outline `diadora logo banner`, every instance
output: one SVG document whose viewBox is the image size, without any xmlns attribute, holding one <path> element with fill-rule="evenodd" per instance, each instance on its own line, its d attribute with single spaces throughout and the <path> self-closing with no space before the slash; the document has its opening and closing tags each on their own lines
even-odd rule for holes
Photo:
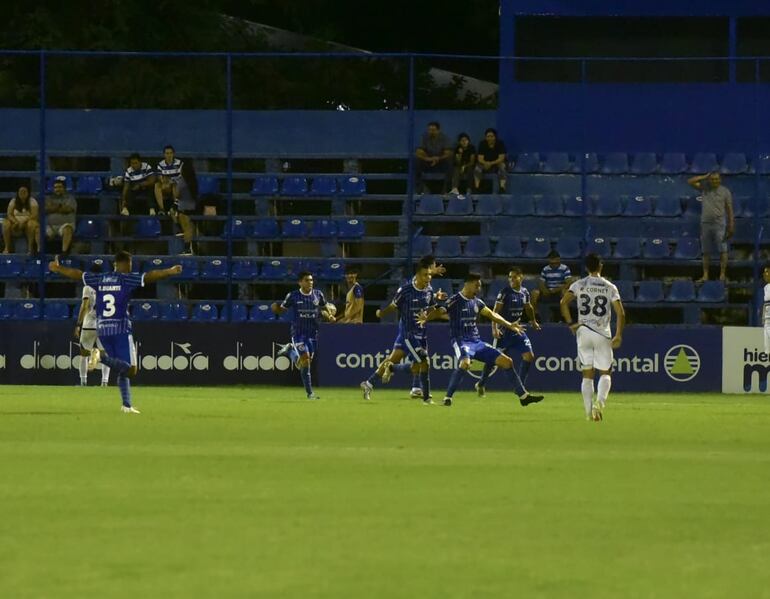
<svg viewBox="0 0 770 599">
<path fill-rule="evenodd" d="M 200 351 L 194 351 L 192 347 L 192 343 L 181 343 L 173 341 L 169 345 L 169 350 L 167 354 L 146 354 L 142 352 L 142 342 L 137 343 L 138 363 L 140 369 L 149 370 L 161 370 L 165 371 L 172 370 L 180 371 L 189 370 L 203 371 L 209 369 L 209 355 Z"/>
<path fill-rule="evenodd" d="M 770 354 L 765 352 L 764 341 L 764 329 L 760 327 L 724 327 L 723 332 L 722 387 L 723 393 L 767 393 L 770 379 Z"/>
<path fill-rule="evenodd" d="M 78 368 L 81 359 L 80 352 L 80 345 L 74 342 L 69 342 L 66 346 L 65 352 L 52 353 L 41 349 L 41 343 L 33 340 L 31 353 L 26 353 L 21 355 L 19 361 L 19 366 L 24 370 L 68 370 L 72 368 Z M 5 356 L 3 356 L 2 363 L 2 368 L 5 368 Z"/>
<path fill-rule="evenodd" d="M 244 343 L 239 341 L 235 343 L 235 348 L 233 353 L 224 357 L 222 364 L 225 369 L 229 371 L 273 371 L 271 370 L 286 371 L 292 367 L 291 360 L 286 356 L 276 356 L 278 349 L 277 343 L 272 343 L 272 349 L 269 355 L 257 355 L 250 353 L 244 349 Z"/>
</svg>

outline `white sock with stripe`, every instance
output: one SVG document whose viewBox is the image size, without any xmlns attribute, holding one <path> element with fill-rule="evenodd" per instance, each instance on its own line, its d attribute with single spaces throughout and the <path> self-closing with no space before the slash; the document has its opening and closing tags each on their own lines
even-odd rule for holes
<svg viewBox="0 0 770 599">
<path fill-rule="evenodd" d="M 583 378 L 582 380 L 581 389 L 584 405 L 586 416 L 589 417 L 591 416 L 592 407 L 594 391 L 594 383 L 593 379 Z"/>
</svg>

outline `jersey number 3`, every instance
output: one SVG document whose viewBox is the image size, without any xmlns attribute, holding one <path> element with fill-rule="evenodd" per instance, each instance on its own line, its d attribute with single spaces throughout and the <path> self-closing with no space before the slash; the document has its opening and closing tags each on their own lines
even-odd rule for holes
<svg viewBox="0 0 770 599">
<path fill-rule="evenodd" d="M 114 315 L 116 311 L 115 304 L 115 299 L 114 295 L 110 294 L 105 294 L 102 298 L 104 305 L 102 313 L 102 317 L 108 318 Z"/>
<path fill-rule="evenodd" d="M 607 308 L 608 298 L 604 296 L 596 296 L 592 297 L 588 295 L 581 295 L 580 314 L 586 316 L 593 312 L 593 316 L 601 317 L 607 315 Z M 591 305 L 593 299 L 593 306 Z"/>
</svg>

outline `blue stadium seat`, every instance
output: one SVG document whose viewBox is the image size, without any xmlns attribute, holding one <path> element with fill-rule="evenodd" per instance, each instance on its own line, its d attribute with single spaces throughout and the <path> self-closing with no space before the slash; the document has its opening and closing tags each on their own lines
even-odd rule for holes
<svg viewBox="0 0 770 599">
<path fill-rule="evenodd" d="M 472 200 L 468 197 L 461 198 L 457 196 L 451 196 L 448 202 L 445 214 L 450 215 L 470 215 L 473 211 Z"/>
<path fill-rule="evenodd" d="M 746 202 L 744 202 L 742 209 L 743 218 L 754 218 L 754 216 L 758 214 L 762 218 L 766 217 L 770 215 L 770 200 L 766 197 L 752 197 Z"/>
<path fill-rule="evenodd" d="M 688 280 L 677 280 L 673 281 L 669 290 L 668 294 L 665 299 L 666 302 L 690 302 L 695 300 L 695 287 L 692 280 L 686 279 Z"/>
<path fill-rule="evenodd" d="M 569 237 L 561 236 L 556 243 L 556 249 L 563 259 L 574 259 L 580 257 L 582 252 L 582 240 L 577 237 Z"/>
<path fill-rule="evenodd" d="M 288 277 L 288 264 L 284 261 L 278 259 L 274 259 L 264 263 L 262 266 L 259 278 L 265 280 L 281 280 Z"/>
<path fill-rule="evenodd" d="M 206 259 L 202 264 L 199 276 L 201 280 L 222 280 L 227 278 L 228 272 L 227 261 L 219 258 Z"/>
<path fill-rule="evenodd" d="M 503 214 L 511 216 L 527 216 L 535 214 L 535 196 L 528 195 L 507 197 L 502 200 L 503 206 Z"/>
<path fill-rule="evenodd" d="M 262 218 L 253 222 L 252 229 L 252 236 L 259 239 L 274 239 L 280 237 L 280 228 L 277 220 L 272 218 Z"/>
<path fill-rule="evenodd" d="M 505 258 L 511 258 L 520 257 L 522 254 L 522 245 L 520 237 L 504 236 L 506 237 L 500 237 L 496 245 L 494 256 Z"/>
<path fill-rule="evenodd" d="M 581 217 L 592 213 L 591 201 L 584 201 L 581 196 L 569 195 L 564 201 L 564 216 Z"/>
<path fill-rule="evenodd" d="M 692 196 L 684 199 L 684 205 L 683 216 L 690 218 L 698 218 L 699 220 L 702 210 L 702 196 Z"/>
<path fill-rule="evenodd" d="M 285 238 L 303 238 L 306 234 L 306 224 L 302 219 L 296 218 L 284 221 L 283 224 L 282 236 Z"/>
<path fill-rule="evenodd" d="M 494 216 L 499 215 L 502 211 L 502 199 L 496 195 L 485 195 L 477 196 L 477 202 L 475 211 L 476 215 L 483 216 Z"/>
<path fill-rule="evenodd" d="M 59 175 L 54 177 L 50 177 L 46 179 L 46 193 L 50 194 L 53 193 L 53 186 L 55 181 L 60 180 L 64 180 L 65 186 L 66 191 L 71 192 L 73 191 L 73 181 L 71 176 L 67 175 Z"/>
<path fill-rule="evenodd" d="M 674 258 L 682 260 L 693 260 L 701 258 L 701 252 L 699 239 L 692 237 L 683 237 L 678 240 L 676 246 L 674 253 Z"/>
<path fill-rule="evenodd" d="M 256 177 L 253 182 L 251 190 L 251 195 L 256 197 L 261 196 L 273 196 L 278 194 L 279 186 L 277 177 L 269 175 L 262 175 Z"/>
<path fill-rule="evenodd" d="M 699 287 L 697 295 L 697 300 L 700 302 L 707 302 L 720 303 L 726 301 L 726 289 L 724 283 L 721 281 L 706 281 Z"/>
<path fill-rule="evenodd" d="M 523 256 L 527 258 L 535 258 L 544 259 L 551 250 L 551 244 L 548 239 L 541 237 L 535 237 L 528 240 L 524 251 Z"/>
<path fill-rule="evenodd" d="M 162 303 L 159 310 L 159 316 L 160 320 L 171 321 L 181 321 L 188 320 L 188 309 L 186 304 L 178 302 L 170 302 L 168 303 Z"/>
<path fill-rule="evenodd" d="M 245 281 L 249 281 L 257 278 L 259 272 L 257 264 L 251 260 L 245 259 L 235 259 L 232 263 L 232 277 L 234 280 Z"/>
<path fill-rule="evenodd" d="M 101 272 L 108 272 L 113 270 L 113 265 L 110 259 L 106 257 L 94 257 L 84 263 L 83 271 L 91 271 L 92 267 L 98 266 L 101 270 Z"/>
<path fill-rule="evenodd" d="M 366 194 L 366 182 L 364 178 L 357 176 L 348 176 L 339 180 L 339 194 L 345 196 L 361 196 Z"/>
<path fill-rule="evenodd" d="M 296 176 L 291 176 L 289 177 L 285 177 L 282 182 L 281 193 L 282 196 L 305 196 L 308 190 L 306 177 Z"/>
<path fill-rule="evenodd" d="M 568 154 L 564 152 L 551 152 L 546 154 L 541 171 L 544 173 L 566 173 L 571 172 L 572 164 Z"/>
<path fill-rule="evenodd" d="M 440 215 L 444 213 L 444 203 L 441 196 L 429 195 L 425 195 L 419 199 L 415 213 L 418 215 Z"/>
<path fill-rule="evenodd" d="M 131 302 L 131 315 L 133 320 L 142 321 L 155 320 L 159 318 L 159 306 L 157 302 L 139 301 Z"/>
<path fill-rule="evenodd" d="M 655 303 L 663 301 L 663 281 L 655 280 L 640 281 L 639 283 L 636 295 L 636 301 L 644 303 Z"/>
<path fill-rule="evenodd" d="M 586 249 L 587 254 L 593 253 L 598 255 L 603 258 L 608 258 L 611 253 L 611 246 L 608 239 L 601 237 L 597 237 L 588 241 Z"/>
<path fill-rule="evenodd" d="M 747 196 L 741 196 L 733 195 L 733 213 L 735 218 L 739 218 L 744 216 L 743 210 L 745 205 L 751 202 L 751 197 Z M 697 215 L 700 216 L 701 211 L 699 205 Z M 685 207 L 689 209 L 689 206 Z M 685 212 L 687 215 L 687 210 Z"/>
<path fill-rule="evenodd" d="M 70 317 L 70 306 L 64 302 L 55 301 L 45 302 L 44 309 L 44 318 L 47 320 L 68 320 Z"/>
<path fill-rule="evenodd" d="M 76 239 L 98 239 L 102 237 L 102 221 L 91 219 L 79 219 L 76 225 L 76 229 L 74 235 Z"/>
<path fill-rule="evenodd" d="M 199 197 L 206 195 L 214 195 L 219 193 L 219 181 L 216 177 L 208 176 L 197 176 L 198 188 L 198 193 Z"/>
<path fill-rule="evenodd" d="M 436 256 L 443 258 L 448 258 L 459 257 L 461 254 L 460 238 L 456 236 L 445 236 L 438 238 L 435 251 Z"/>
<path fill-rule="evenodd" d="M 76 269 L 80 270 L 84 270 L 80 259 L 71 256 L 69 257 L 60 257 L 60 264 L 67 267 Z M 61 275 L 55 274 L 47 271 L 47 276 L 64 279 Z"/>
<path fill-rule="evenodd" d="M 659 173 L 663 174 L 680 174 L 686 172 L 688 168 L 687 160 L 684 153 L 673 152 L 671 153 L 664 153 L 660 165 Z"/>
<path fill-rule="evenodd" d="M 89 196 L 95 196 L 102 192 L 103 188 L 103 183 L 101 177 L 97 176 L 80 176 L 77 181 L 75 190 L 78 195 Z"/>
<path fill-rule="evenodd" d="M 310 195 L 315 196 L 332 196 L 337 194 L 337 182 L 336 178 L 329 176 L 315 176 L 311 186 Z"/>
<path fill-rule="evenodd" d="M 690 172 L 695 173 L 705 173 L 719 170 L 719 165 L 715 154 L 708 152 L 699 152 L 694 155 L 692 163 L 690 167 Z"/>
<path fill-rule="evenodd" d="M 217 321 L 219 317 L 217 306 L 215 304 L 208 302 L 203 302 L 195 305 L 192 314 L 191 321 L 210 322 Z"/>
<path fill-rule="evenodd" d="M 757 159 L 757 161 L 754 166 L 756 171 L 763 175 L 770 174 L 770 154 L 760 154 Z"/>
<path fill-rule="evenodd" d="M 331 239 L 337 236 L 337 222 L 329 219 L 322 219 L 314 221 L 309 236 L 315 238 Z"/>
<path fill-rule="evenodd" d="M 626 174 L 629 170 L 628 157 L 626 153 L 622 152 L 612 152 L 605 155 L 603 164 L 600 170 L 601 174 Z"/>
<path fill-rule="evenodd" d="M 586 173 L 593 174 L 597 173 L 599 170 L 599 161 L 596 153 L 590 152 L 591 153 L 579 154 L 573 165 L 573 172 L 582 172 L 583 164 Z"/>
<path fill-rule="evenodd" d="M 563 199 L 561 196 L 545 195 L 538 200 L 535 206 L 537 216 L 561 216 L 564 212 Z"/>
<path fill-rule="evenodd" d="M 491 280 L 484 290 L 483 295 L 487 300 L 488 306 L 493 307 L 497 297 L 501 290 L 510 285 L 510 284 L 507 278 L 496 278 Z"/>
<path fill-rule="evenodd" d="M 599 196 L 594 204 L 593 213 L 595 216 L 606 217 L 612 217 L 621 215 L 623 211 L 623 206 L 620 198 L 614 195 L 602 195 L 604 196 Z"/>
<path fill-rule="evenodd" d="M 619 237 L 614 249 L 614 257 L 618 259 L 634 259 L 639 258 L 641 251 L 641 240 L 636 237 Z"/>
<path fill-rule="evenodd" d="M 13 317 L 18 320 L 29 320 L 38 319 L 41 314 L 40 303 L 37 301 L 22 301 L 16 303 L 14 307 Z"/>
<path fill-rule="evenodd" d="M 135 236 L 141 238 L 151 238 L 160 236 L 161 232 L 161 224 L 158 218 L 152 217 L 140 217 L 137 222 L 135 233 Z"/>
<path fill-rule="evenodd" d="M 324 264 L 320 277 L 324 280 L 329 281 L 338 282 L 344 280 L 345 273 L 345 269 L 343 264 L 339 262 L 329 262 Z"/>
<path fill-rule="evenodd" d="M 230 222 L 229 230 L 231 239 L 246 239 L 251 228 L 247 222 L 239 218 L 233 218 Z M 226 226 L 221 238 L 227 238 L 228 227 Z"/>
<path fill-rule="evenodd" d="M 642 217 L 649 216 L 652 212 L 652 202 L 650 198 L 643 196 L 635 196 L 637 197 L 629 198 L 625 205 L 625 208 L 623 212 L 623 216 L 632 217 Z"/>
<path fill-rule="evenodd" d="M 13 312 L 14 304 L 15 303 L 3 300 L 0 300 L 0 321 L 4 320 L 8 320 L 13 318 Z"/>
<path fill-rule="evenodd" d="M 418 256 L 424 256 L 431 255 L 433 252 L 431 240 L 429 236 L 419 235 L 414 237 L 412 247 L 413 255 Z"/>
<path fill-rule="evenodd" d="M 272 311 L 269 303 L 260 303 L 253 305 L 249 312 L 249 320 L 256 322 L 265 322 L 275 320 L 275 316 Z"/>
<path fill-rule="evenodd" d="M 29 258 L 25 263 L 22 271 L 19 277 L 26 279 L 39 279 L 42 270 L 48 273 L 47 264 L 42 260 L 38 258 Z"/>
<path fill-rule="evenodd" d="M 664 217 L 676 217 L 681 215 L 682 210 L 680 198 L 676 197 L 669 197 L 666 196 L 662 197 L 658 197 L 655 202 L 653 216 Z"/>
<path fill-rule="evenodd" d="M 644 259 L 656 260 L 668 258 L 670 254 L 670 250 L 668 242 L 662 239 L 655 238 L 653 239 L 648 239 L 644 242 L 642 255 Z"/>
<path fill-rule="evenodd" d="M 532 153 L 519 153 L 513 167 L 513 172 L 518 173 L 536 173 L 540 172 L 540 158 L 539 153 L 536 152 Z"/>
<path fill-rule="evenodd" d="M 630 173 L 638 175 L 654 174 L 658 169 L 657 157 L 655 153 L 651 152 L 641 152 L 633 155 L 630 168 Z"/>
<path fill-rule="evenodd" d="M 171 267 L 178 262 L 174 258 L 170 257 L 166 257 L 162 258 L 158 257 L 150 260 L 144 261 L 141 266 L 141 272 L 146 272 L 150 270 L 165 269 Z"/>
<path fill-rule="evenodd" d="M 721 173 L 730 175 L 746 173 L 748 170 L 748 163 L 744 153 L 731 152 L 726 154 L 723 158 L 720 171 Z"/>
<path fill-rule="evenodd" d="M 363 237 L 365 232 L 365 225 L 362 220 L 353 218 L 355 219 L 340 220 L 337 224 L 338 230 L 338 239 L 359 239 Z"/>
<path fill-rule="evenodd" d="M 233 302 L 231 306 L 231 322 L 238 323 L 244 322 L 248 320 L 249 312 L 248 308 L 243 302 Z M 227 320 L 227 312 L 226 307 L 223 307 L 221 311 L 220 320 Z"/>
<path fill-rule="evenodd" d="M 0 278 L 6 279 L 18 277 L 23 270 L 26 262 L 26 257 L 19 255 L 10 254 L 0 257 Z"/>
<path fill-rule="evenodd" d="M 618 280 L 612 281 L 617 288 L 622 302 L 634 302 L 634 285 L 632 281 L 626 280 Z"/>
<path fill-rule="evenodd" d="M 491 250 L 490 241 L 488 236 L 469 236 L 467 240 L 464 252 L 464 255 L 468 257 L 485 257 L 491 255 Z"/>
<path fill-rule="evenodd" d="M 199 263 L 195 258 L 185 257 L 171 258 L 171 264 L 178 264 L 182 266 L 182 273 L 176 278 L 183 279 L 194 279 L 198 277 L 199 271 Z"/>
</svg>

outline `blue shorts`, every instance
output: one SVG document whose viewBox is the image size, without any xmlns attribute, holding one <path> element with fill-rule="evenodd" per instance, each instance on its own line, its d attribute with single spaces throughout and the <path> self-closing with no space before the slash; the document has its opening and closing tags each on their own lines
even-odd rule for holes
<svg viewBox="0 0 770 599">
<path fill-rule="evenodd" d="M 500 350 L 485 342 L 481 341 L 462 341 L 452 340 L 452 346 L 457 360 L 461 361 L 466 358 L 475 359 L 489 365 L 494 365 L 497 359 L 501 354 Z"/>
<path fill-rule="evenodd" d="M 499 339 L 495 339 L 494 346 L 509 355 L 514 352 L 516 352 L 522 355 L 524 354 L 533 352 L 531 342 L 526 334 L 520 335 L 511 332 L 510 334 L 506 333 Z"/>
<path fill-rule="evenodd" d="M 126 362 L 133 366 L 137 366 L 137 359 L 136 346 L 133 340 L 132 334 L 128 333 L 121 333 L 121 334 L 99 337 L 98 341 L 100 342 L 104 352 L 110 357 L 118 359 Z"/>
<path fill-rule="evenodd" d="M 317 342 L 315 338 L 301 336 L 292 337 L 291 341 L 292 345 L 299 355 L 309 354 L 311 359 L 315 352 Z"/>
<path fill-rule="evenodd" d="M 426 360 L 428 356 L 427 336 L 418 337 L 413 335 L 404 335 L 400 330 L 393 346 L 393 350 L 400 350 L 407 354 L 413 362 L 422 362 Z"/>
</svg>

